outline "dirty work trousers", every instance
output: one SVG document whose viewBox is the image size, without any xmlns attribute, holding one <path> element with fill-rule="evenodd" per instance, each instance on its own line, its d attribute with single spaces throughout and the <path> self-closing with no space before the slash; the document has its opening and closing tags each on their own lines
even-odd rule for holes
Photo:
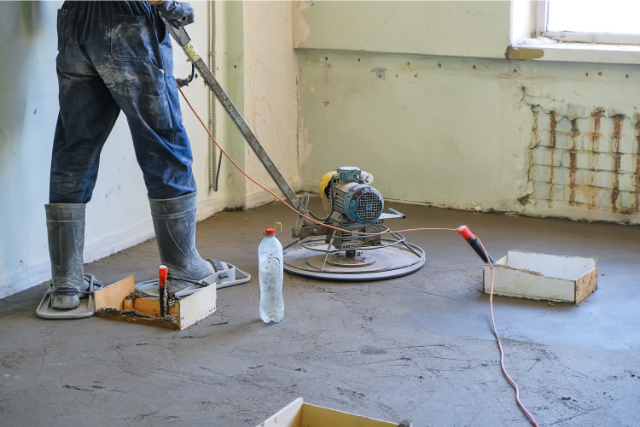
<svg viewBox="0 0 640 427">
<path fill-rule="evenodd" d="M 172 50 L 170 38 L 156 10 L 146 2 L 130 1 L 67 1 L 58 12 L 58 54 L 56 62 L 59 85 L 60 111 L 55 132 L 50 177 L 50 203 L 87 203 L 91 198 L 97 177 L 101 150 L 122 109 L 127 119 L 138 162 L 142 170 L 149 197 L 156 199 L 174 198 L 197 191 L 191 168 L 192 156 L 189 141 L 183 125 L 176 84 L 173 74 Z"/>
</svg>

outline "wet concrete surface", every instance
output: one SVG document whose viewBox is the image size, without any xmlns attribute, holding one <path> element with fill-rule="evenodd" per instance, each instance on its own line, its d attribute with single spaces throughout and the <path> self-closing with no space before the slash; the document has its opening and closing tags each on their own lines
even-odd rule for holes
<svg viewBox="0 0 640 427">
<path fill-rule="evenodd" d="M 386 281 L 366 283 L 332 283 L 285 275 L 285 318 L 279 325 L 263 325 L 258 316 L 257 249 L 264 229 L 279 221 L 285 226 L 280 241 L 288 243 L 295 216 L 279 204 L 270 204 L 253 210 L 221 213 L 198 224 L 198 245 L 203 256 L 230 261 L 254 276 L 251 283 L 218 291 L 218 312 L 184 331 L 176 332 L 98 318 L 69 321 L 48 321 L 37 318 L 34 311 L 44 291 L 44 284 L 0 301 L 0 425 L 140 425 L 255 426 L 300 395 L 310 403 L 390 421 L 412 420 L 414 426 L 502 426 L 529 425 L 515 404 L 514 393 L 500 372 L 498 349 L 491 332 L 488 297 L 482 294 L 482 262 L 458 234 L 450 232 L 411 233 L 408 239 L 426 250 L 427 264 L 413 275 Z M 388 223 L 394 228 L 470 226 L 496 259 L 515 249 L 553 254 L 597 257 L 599 269 L 598 290 L 578 306 L 495 297 L 496 319 L 506 352 L 506 367 L 520 386 L 522 399 L 541 425 L 576 426 L 640 426 L 640 227 L 475 213 L 389 203 L 409 216 L 405 221 Z M 86 266 L 86 270 L 109 284 L 133 273 L 138 281 L 153 278 L 159 262 L 155 239 Z"/>
</svg>

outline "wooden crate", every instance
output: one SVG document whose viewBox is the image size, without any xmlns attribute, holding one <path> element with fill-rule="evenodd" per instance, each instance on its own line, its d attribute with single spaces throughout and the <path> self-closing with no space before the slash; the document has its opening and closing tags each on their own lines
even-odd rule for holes
<svg viewBox="0 0 640 427">
<path fill-rule="evenodd" d="M 205 287 L 193 294 L 174 302 L 169 306 L 168 315 L 172 320 L 161 319 L 158 299 L 142 297 L 130 298 L 135 290 L 135 283 L 133 275 L 95 292 L 95 315 L 101 317 L 124 321 L 161 327 L 178 330 L 182 330 L 209 316 L 216 311 L 217 292 L 215 286 Z M 133 314 L 134 310 L 148 318 Z"/>
<path fill-rule="evenodd" d="M 398 427 L 400 424 L 368 418 L 313 405 L 303 402 L 303 398 L 299 398 L 259 425 L 258 427 Z M 402 426 L 411 427 L 410 424 L 403 423 Z"/>
<path fill-rule="evenodd" d="M 560 302 L 579 303 L 597 289 L 597 270 L 595 258 L 572 257 L 541 254 L 519 251 L 509 251 L 507 256 L 497 261 L 494 267 L 494 281 L 493 294 L 512 297 Z M 490 293 L 491 287 L 491 269 L 487 264 L 484 269 L 483 286 L 484 293 Z"/>
</svg>

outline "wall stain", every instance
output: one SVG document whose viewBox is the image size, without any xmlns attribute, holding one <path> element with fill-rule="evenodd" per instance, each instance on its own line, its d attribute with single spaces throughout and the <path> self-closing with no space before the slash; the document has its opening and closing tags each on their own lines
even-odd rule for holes
<svg viewBox="0 0 640 427">
<path fill-rule="evenodd" d="M 634 130 L 633 139 L 635 143 L 635 149 L 632 151 L 636 154 L 635 163 L 635 169 L 636 175 L 633 181 L 633 188 L 635 193 L 633 201 L 633 208 L 636 212 L 640 211 L 640 114 L 635 113 L 633 117 L 634 123 L 633 132 Z"/>
<path fill-rule="evenodd" d="M 551 150 L 550 159 L 550 165 L 553 166 L 549 168 L 548 182 L 550 183 L 548 190 L 548 200 L 553 200 L 553 186 L 555 171 L 554 167 L 556 154 L 555 150 Z M 549 115 L 550 117 L 550 137 L 549 139 L 551 148 L 555 148 L 557 135 L 556 133 L 557 125 L 556 115 L 555 111 L 551 111 Z"/>
<path fill-rule="evenodd" d="M 556 143 L 556 133 L 557 125 L 556 112 L 552 110 L 549 114 L 550 118 L 550 146 L 555 149 Z"/>
<path fill-rule="evenodd" d="M 633 206 L 636 211 L 640 211 L 640 114 L 634 114 L 634 121 L 635 124 L 634 129 L 634 135 L 635 149 L 634 151 L 636 155 L 635 160 L 635 170 L 636 174 L 634 181 L 634 191 L 635 189 L 634 205 Z"/>
<path fill-rule="evenodd" d="M 576 140 L 579 134 L 578 121 L 579 119 L 575 118 L 571 120 L 571 139 L 572 145 L 571 150 L 569 153 L 570 164 L 569 179 L 569 186 L 570 190 L 569 197 L 569 202 L 570 204 L 575 202 L 576 175 L 577 169 L 577 147 Z"/>
<path fill-rule="evenodd" d="M 576 178 L 577 166 L 577 160 L 575 151 L 569 152 L 570 160 L 570 169 L 569 176 L 570 180 L 569 184 L 570 192 L 569 199 L 569 203 L 574 203 L 575 201 Z"/>
<path fill-rule="evenodd" d="M 599 108 L 592 113 L 593 123 L 592 132 L 588 135 L 590 144 L 588 149 L 592 152 L 596 153 L 599 149 L 599 139 L 603 136 L 600 132 L 601 126 L 601 121 L 605 111 Z"/>
<path fill-rule="evenodd" d="M 571 120 L 571 132 L 572 150 L 576 150 L 577 149 L 576 140 L 579 134 L 578 121 L 577 117 Z"/>
<path fill-rule="evenodd" d="M 593 122 L 592 131 L 589 135 L 589 145 L 588 162 L 589 170 L 596 170 L 598 167 L 597 163 L 599 158 L 598 152 L 600 151 L 600 140 L 603 135 L 601 133 L 601 122 L 605 112 L 603 108 L 596 108 L 591 115 Z M 587 201 L 587 209 L 594 210 L 597 206 L 597 191 L 592 190 L 584 191 Z"/>
<path fill-rule="evenodd" d="M 618 213 L 620 210 L 618 206 L 618 199 L 620 195 L 619 187 L 620 183 L 620 177 L 619 175 L 621 159 L 620 150 L 620 145 L 622 122 L 624 120 L 624 116 L 617 115 L 613 117 L 614 125 L 614 131 L 612 139 L 613 165 L 613 181 L 611 185 L 612 189 L 610 198 L 611 208 L 613 212 Z"/>
<path fill-rule="evenodd" d="M 524 205 L 536 201 L 543 201 L 551 204 L 571 206 L 592 210 L 604 210 L 620 214 L 637 214 L 640 210 L 640 112 L 632 117 L 621 114 L 608 115 L 603 107 L 598 107 L 582 117 L 569 117 L 554 110 L 545 110 L 538 105 L 530 105 L 534 117 L 528 178 L 533 192 L 520 202 Z M 567 131 L 567 120 L 571 129 Z M 573 111 L 570 105 L 567 111 Z"/>
</svg>

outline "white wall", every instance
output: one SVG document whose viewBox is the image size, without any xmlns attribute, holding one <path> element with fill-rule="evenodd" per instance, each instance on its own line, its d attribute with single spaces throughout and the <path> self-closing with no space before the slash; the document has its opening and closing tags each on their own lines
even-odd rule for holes
<svg viewBox="0 0 640 427">
<path fill-rule="evenodd" d="M 639 223 L 640 181 L 632 163 L 639 159 L 638 147 L 626 143 L 638 137 L 640 75 L 634 66 L 553 62 L 513 61 L 503 58 L 509 44 L 509 2 L 318 2 L 299 4 L 294 13 L 294 31 L 300 67 L 299 102 L 300 163 L 305 190 L 314 191 L 322 174 L 343 165 L 356 165 L 376 175 L 375 186 L 389 199 L 447 207 L 517 212 L 525 214 L 632 223 Z M 571 139 L 571 119 L 580 119 L 580 131 L 576 138 L 599 140 L 597 153 L 585 145 L 579 157 L 587 159 L 572 167 L 566 146 L 556 147 L 553 159 L 548 151 L 550 115 L 554 111 L 560 124 L 557 131 L 558 138 Z M 616 167 L 615 140 L 623 137 L 624 154 Z M 612 130 L 617 116 L 624 116 L 622 131 L 617 134 Z M 602 132 L 594 129 L 597 113 L 602 110 Z M 603 172 L 591 171 L 595 166 L 605 168 Z M 559 169 L 555 176 L 548 165 Z"/>
</svg>

